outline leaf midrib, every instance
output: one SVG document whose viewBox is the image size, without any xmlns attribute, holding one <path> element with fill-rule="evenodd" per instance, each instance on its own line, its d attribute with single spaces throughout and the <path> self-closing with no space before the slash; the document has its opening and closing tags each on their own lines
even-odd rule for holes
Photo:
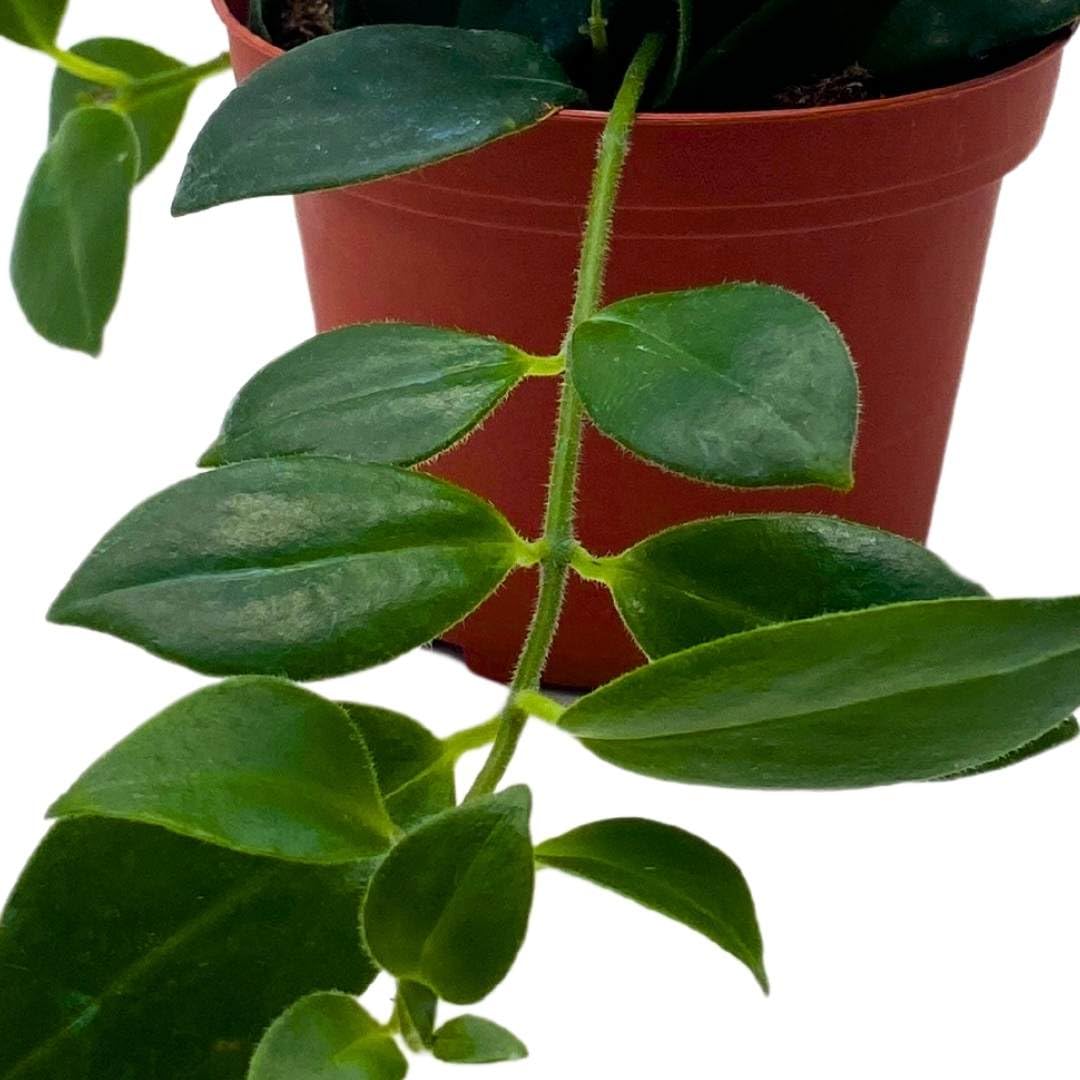
<svg viewBox="0 0 1080 1080">
<path fill-rule="evenodd" d="M 247 882 L 229 891 L 208 908 L 177 929 L 164 941 L 150 950 L 127 967 L 69 1022 L 15 1063 L 1 1080 L 13 1080 L 31 1067 L 49 1059 L 68 1039 L 84 1030 L 108 1000 L 121 996 L 140 980 L 162 965 L 177 949 L 213 927 L 259 893 L 275 878 L 283 873 L 283 868 L 275 866 L 257 873 Z"/>
<path fill-rule="evenodd" d="M 667 732 L 655 735 L 634 735 L 625 737 L 569 732 L 582 740 L 600 742 L 652 742 L 681 737 L 719 735 L 751 729 L 760 729 L 801 719 L 811 718 L 824 720 L 834 714 L 865 705 L 882 704 L 916 695 L 954 688 L 962 688 L 1003 679 L 1013 675 L 1037 669 L 1080 652 L 1080 645 L 1047 655 L 1033 662 L 1004 668 L 994 672 L 950 682 L 937 682 L 874 697 L 859 698 L 840 705 L 791 713 L 732 725 Z"/>
<path fill-rule="evenodd" d="M 806 435 L 794 427 L 792 423 L 779 413 L 773 404 L 743 385 L 730 375 L 708 364 L 704 359 L 641 325 L 630 320 L 616 316 L 609 311 L 601 313 L 594 317 L 594 322 L 606 322 L 622 326 L 658 343 L 662 347 L 687 360 L 710 377 L 714 378 L 730 386 L 739 394 L 755 403 L 816 457 L 819 451 Z"/>
</svg>

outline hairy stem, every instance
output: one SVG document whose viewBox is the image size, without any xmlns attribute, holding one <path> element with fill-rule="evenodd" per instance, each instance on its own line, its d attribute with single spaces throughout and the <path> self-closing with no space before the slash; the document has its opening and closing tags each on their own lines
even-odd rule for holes
<svg viewBox="0 0 1080 1080">
<path fill-rule="evenodd" d="M 592 0 L 590 15 L 588 21 L 588 29 L 594 52 L 598 58 L 603 59 L 607 57 L 609 44 L 607 30 L 607 23 L 604 13 L 604 0 Z"/>
<path fill-rule="evenodd" d="M 121 70 L 95 62 L 53 45 L 44 52 L 62 69 L 73 76 L 98 85 L 120 91 L 125 90 L 135 82 L 134 78 Z"/>
<path fill-rule="evenodd" d="M 584 414 L 582 404 L 568 377 L 564 374 L 542 541 L 544 553 L 540 566 L 540 588 L 536 609 L 511 687 L 509 701 L 498 719 L 498 731 L 492 751 L 469 794 L 470 798 L 494 792 L 506 772 L 519 743 L 529 715 L 518 702 L 519 693 L 537 691 L 559 622 L 572 558 L 575 550 L 575 496 L 581 456 Z M 618 191 L 629 151 L 630 139 L 645 84 L 661 52 L 662 38 L 653 34 L 645 40 L 629 68 L 603 133 L 588 211 L 573 313 L 568 334 L 598 311 L 602 298 Z"/>
<path fill-rule="evenodd" d="M 137 80 L 129 84 L 118 96 L 120 102 L 130 102 L 139 101 L 180 87 L 193 86 L 212 76 L 228 70 L 230 66 L 230 57 L 228 53 L 223 53 L 204 63 L 178 68 Z"/>
</svg>

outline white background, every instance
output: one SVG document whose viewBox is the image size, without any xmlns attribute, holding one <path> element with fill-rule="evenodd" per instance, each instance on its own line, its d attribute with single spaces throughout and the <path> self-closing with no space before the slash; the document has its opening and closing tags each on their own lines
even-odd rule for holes
<svg viewBox="0 0 1080 1080">
<path fill-rule="evenodd" d="M 532 1047 L 531 1061 L 504 1069 L 507 1076 L 729 1077 L 738 1080 L 1003 1077 L 1060 1080 L 1076 1077 L 1076 1016 L 1080 998 L 1080 891 L 1076 838 L 1080 749 L 1077 745 L 1020 768 L 968 782 L 821 796 L 728 792 L 658 784 L 609 769 L 541 725 L 530 731 L 512 778 L 535 786 L 539 839 L 599 817 L 638 813 L 702 833 L 742 864 L 757 897 L 775 993 L 765 1001 L 743 968 L 693 933 L 582 883 L 545 872 L 540 881 L 532 933 L 513 975 L 480 1010 L 516 1030 Z M 176 152 L 137 193 L 127 280 L 103 359 L 94 360 L 48 347 L 29 332 L 6 286 L 0 289 L 0 377 L 3 381 L 4 498 L 2 618 L 5 705 L 0 743 L 0 894 L 6 892 L 43 831 L 42 811 L 92 759 L 201 679 L 105 636 L 46 625 L 42 614 L 71 571 L 108 527 L 144 497 L 191 473 L 234 391 L 261 365 L 310 334 L 310 317 L 290 206 L 283 200 L 242 205 L 174 222 L 166 211 L 184 156 Z M 1035 158 L 1007 183 L 931 544 L 957 566 L 1002 596 L 1080 594 L 1078 267 L 1080 158 L 1080 54 L 1074 45 L 1047 138 Z M 489 716 L 502 695 L 448 659 L 423 652 L 332 685 L 331 693 L 406 710 L 442 734 Z M 195 62 L 219 52 L 223 34 L 206 0 L 168 5 L 122 0 L 75 0 L 64 42 L 107 33 L 137 37 Z M 49 63 L 1 42 L 4 128 L 0 194 L 0 245 L 7 249 L 23 187 L 44 142 Z M 222 78 L 200 90 L 178 142 L 183 149 L 227 86 Z M 378 1013 L 387 1009 L 388 988 L 380 982 L 367 999 Z M 413 1076 L 442 1075 L 450 1067 L 423 1061 Z"/>
</svg>

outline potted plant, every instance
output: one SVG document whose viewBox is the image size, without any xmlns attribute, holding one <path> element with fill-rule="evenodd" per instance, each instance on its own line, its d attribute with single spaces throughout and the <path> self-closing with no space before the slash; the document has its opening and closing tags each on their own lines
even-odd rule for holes
<svg viewBox="0 0 1080 1080">
<path fill-rule="evenodd" d="M 556 354 L 462 331 L 381 321 L 324 333 L 269 366 L 239 393 L 199 473 L 137 506 L 92 552 L 54 603 L 52 620 L 108 632 L 221 680 L 165 709 L 93 765 L 50 810 L 57 823 L 32 859 L 0 922 L 0 1074 L 11 1080 L 137 1076 L 265 1080 L 310 1076 L 401 1080 L 409 1066 L 403 1048 L 461 1064 L 512 1060 L 526 1053 L 519 1038 L 485 1017 L 439 1012 L 478 1003 L 508 975 L 528 927 L 537 864 L 580 876 L 689 925 L 740 962 L 768 989 L 762 940 L 749 887 L 733 861 L 705 841 L 670 825 L 635 817 L 599 821 L 534 845 L 528 788 L 501 786 L 530 717 L 552 724 L 602 761 L 657 779 L 717 786 L 821 790 L 955 778 L 1016 763 L 1076 736 L 1069 713 L 1080 701 L 1080 599 L 996 601 L 912 541 L 862 525 L 802 514 L 721 516 L 667 530 L 614 555 L 592 551 L 577 532 L 575 504 L 586 417 L 640 458 L 733 487 L 811 483 L 850 487 L 859 402 L 855 367 L 840 331 L 814 303 L 773 285 L 730 283 L 603 302 L 619 186 L 642 98 L 665 53 L 663 36 L 647 32 L 627 67 L 601 137 L 567 331 Z M 331 702 L 296 683 L 368 668 L 444 632 L 524 567 L 539 568 L 541 591 L 503 709 L 442 741 L 405 716 L 359 704 Z M 525 535 L 475 493 L 397 463 L 425 461 L 475 430 L 516 384 L 549 379 L 561 397 L 541 532 Z M 541 678 L 572 576 L 607 588 L 651 662 L 567 706 L 542 691 Z M 380 969 L 398 980 L 393 1015 L 376 1018 L 356 1001 Z M 488 751 L 473 787 L 457 802 L 453 767 L 467 752 Z M 181 197 L 215 176 L 205 141 L 195 152 Z M 730 421 L 701 441 L 696 419 L 716 413 Z"/>
<path fill-rule="evenodd" d="M 848 492 L 721 489 L 647 468 L 590 431 L 581 498 L 581 532 L 595 551 L 615 552 L 659 528 L 721 512 L 820 511 L 926 539 L 1000 180 L 1033 149 L 1048 113 L 1061 55 L 1061 38 L 1080 11 L 1078 0 L 887 0 L 814 4 L 783 0 L 726 5 L 630 2 L 465 0 L 363 4 L 214 0 L 229 29 L 235 69 L 244 77 L 282 50 L 333 29 L 342 47 L 321 36 L 308 66 L 325 69 L 303 84 L 303 58 L 260 84 L 283 97 L 278 115 L 260 114 L 258 88 L 226 105 L 223 114 L 250 184 L 182 195 L 181 211 L 222 198 L 329 187 L 422 165 L 452 152 L 476 151 L 401 178 L 301 196 L 298 209 L 319 329 L 385 318 L 458 327 L 513 340 L 539 354 L 558 345 L 595 141 L 616 80 L 645 28 L 668 32 L 669 48 L 648 94 L 614 243 L 610 294 L 624 296 L 730 280 L 772 281 L 813 299 L 838 322 L 859 361 L 863 400 L 857 488 Z M 538 434 L 555 415 L 552 384 L 523 386 L 467 444 L 440 458 L 431 469 L 494 500 L 526 532 L 539 528 L 547 450 Z M 115 169 L 116 199 L 97 201 L 86 229 L 103 230 L 117 241 L 94 246 L 108 266 L 87 274 L 96 320 L 68 286 L 73 267 L 41 262 L 42 235 L 56 223 L 29 213 L 15 264 L 21 294 L 47 333 L 70 315 L 95 346 L 118 286 L 128 173 Z M 454 25 L 477 28 L 476 43 L 509 29 L 536 42 L 531 61 L 552 75 L 529 109 L 507 80 L 486 87 L 424 83 L 424 65 L 400 25 L 403 20 L 435 25 L 412 35 L 420 44 Z M 548 678 L 559 685 L 590 687 L 642 660 L 604 591 L 576 582 L 567 601 L 574 614 L 549 657 Z M 417 125 L 417 140 L 401 160 L 373 164 L 364 151 L 372 130 L 361 120 L 336 132 L 355 149 L 321 174 L 313 165 L 334 155 L 325 118 L 334 101 L 334 69 L 366 34 L 398 57 L 362 78 L 346 70 L 358 117 L 370 117 L 377 82 L 395 96 L 391 121 Z M 536 582 L 524 574 L 452 635 L 473 669 L 505 680 L 531 609 Z M 102 99 L 162 133 L 138 100 L 160 101 L 157 76 Z M 41 180 L 46 204 L 74 131 L 49 152 Z M 86 137 L 129 139 L 119 117 L 94 116 L 110 133 Z M 463 130 L 447 144 L 437 126 L 453 114 Z M 197 68 L 165 75 L 188 92 Z M 47 245 L 62 256 L 70 243 Z"/>
</svg>

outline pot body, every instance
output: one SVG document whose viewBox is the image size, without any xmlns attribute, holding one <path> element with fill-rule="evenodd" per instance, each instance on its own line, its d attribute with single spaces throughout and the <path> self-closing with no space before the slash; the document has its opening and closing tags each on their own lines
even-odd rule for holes
<svg viewBox="0 0 1080 1080">
<path fill-rule="evenodd" d="M 1045 126 L 1060 68 L 1062 44 L 993 76 L 945 89 L 855 105 L 742 114 L 643 116 L 639 122 L 617 219 L 608 284 L 609 298 L 731 281 L 775 282 L 815 300 L 836 321 L 848 339 L 860 373 L 862 413 L 854 492 L 842 495 L 818 489 L 740 493 L 681 479 L 634 459 L 592 429 L 587 434 L 579 502 L 581 542 L 597 555 L 615 553 L 662 528 L 716 514 L 781 511 L 825 512 L 922 540 L 927 536 L 1002 177 L 1032 152 Z M 602 115 L 572 111 L 482 150 L 404 177 L 296 200 L 318 328 L 387 319 L 455 327 L 497 336 L 537 353 L 557 352 L 570 308 L 581 228 Z M 531 380 L 462 446 L 438 459 L 431 470 L 488 498 L 528 537 L 539 532 L 556 404 L 553 380 Z M 545 677 L 553 685 L 589 688 L 642 662 L 605 589 L 575 579 Z M 536 586 L 535 573 L 521 573 L 449 637 L 477 672 L 497 679 L 508 676 L 528 622 Z M 244 6 L 236 0 L 214 0 L 227 23 L 239 78 L 277 53 L 230 15 Z"/>
</svg>

